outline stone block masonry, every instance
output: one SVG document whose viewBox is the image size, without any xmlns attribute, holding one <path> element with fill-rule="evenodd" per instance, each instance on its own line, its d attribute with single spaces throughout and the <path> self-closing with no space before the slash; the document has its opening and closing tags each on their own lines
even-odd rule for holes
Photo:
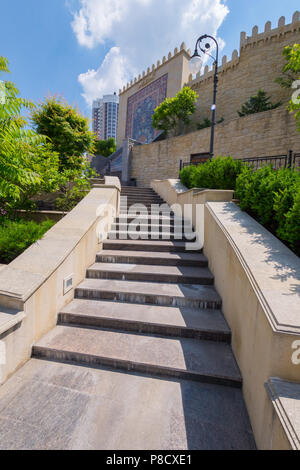
<svg viewBox="0 0 300 470">
<path fill-rule="evenodd" d="M 285 61 L 282 53 L 285 46 L 300 42 L 300 14 L 297 10 L 293 16 L 291 23 L 286 25 L 284 16 L 280 18 L 276 27 L 272 29 L 270 21 L 266 23 L 264 31 L 259 33 L 257 25 L 253 27 L 251 37 L 244 32 L 241 33 L 239 50 L 234 50 L 230 61 L 224 56 L 219 67 L 219 83 L 217 101 L 217 120 L 223 117 L 226 123 L 238 117 L 238 111 L 245 102 L 261 88 L 271 96 L 272 102 L 282 101 L 284 107 L 290 98 L 290 90 L 283 89 L 274 81 L 280 74 Z M 206 118 L 210 118 L 213 86 L 213 72 L 207 64 L 203 74 L 192 76 L 189 71 L 190 50 L 186 50 L 186 46 L 183 42 L 180 48 L 175 48 L 174 53 L 170 53 L 154 64 L 120 90 L 120 101 L 117 144 L 121 146 L 125 137 L 134 138 L 142 142 L 150 141 L 144 136 L 152 133 L 151 124 L 149 118 L 149 105 L 152 113 L 154 108 L 158 105 L 165 93 L 166 97 L 173 97 L 184 85 L 188 85 L 199 94 L 196 112 L 193 117 L 191 125 L 185 130 L 189 132 L 197 129 L 197 123 L 201 122 Z M 166 92 L 159 94 L 155 83 L 159 83 L 163 76 L 167 76 Z M 139 132 L 134 132 L 132 126 L 134 119 L 138 122 Z M 133 100 L 136 108 L 129 107 Z"/>
<path fill-rule="evenodd" d="M 300 134 L 296 129 L 295 117 L 282 106 L 276 109 L 236 119 L 217 125 L 215 137 L 215 156 L 221 155 L 225 156 L 230 155 L 234 158 L 245 158 L 286 154 L 292 149 L 296 152 L 300 152 Z M 131 178 L 136 178 L 138 186 L 144 187 L 149 186 L 152 180 L 177 178 L 179 173 L 180 161 L 190 162 L 190 156 L 197 153 L 208 152 L 210 139 L 210 128 L 201 130 L 147 145 L 135 146 L 132 151 L 131 172 Z"/>
<path fill-rule="evenodd" d="M 251 95 L 256 95 L 259 88 L 267 92 L 273 103 L 280 101 L 284 104 L 288 102 L 291 96 L 290 90 L 282 88 L 279 84 L 275 83 L 275 79 L 280 76 L 285 60 L 282 54 L 284 47 L 300 42 L 300 15 L 297 11 L 293 16 L 291 23 L 286 25 L 284 17 L 280 17 L 277 28 L 271 29 L 271 22 L 266 23 L 264 32 L 258 33 L 258 27 L 254 26 L 251 37 L 247 37 L 245 32 L 241 33 L 239 52 L 234 50 L 230 62 L 225 55 L 222 60 L 222 64 L 219 68 L 219 77 L 217 101 L 217 120 L 223 117 L 227 122 L 238 117 L 237 111 L 241 109 L 242 104 L 246 102 Z M 196 129 L 196 124 L 206 118 L 210 118 L 210 113 L 213 85 L 213 71 L 206 66 L 203 75 L 198 74 L 194 79 L 190 74 L 187 84 L 199 94 L 196 112 L 189 130 Z"/>
</svg>

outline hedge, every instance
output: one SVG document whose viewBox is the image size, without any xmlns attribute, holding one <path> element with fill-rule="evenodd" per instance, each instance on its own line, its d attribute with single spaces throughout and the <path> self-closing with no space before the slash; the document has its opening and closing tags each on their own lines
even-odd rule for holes
<svg viewBox="0 0 300 470">
<path fill-rule="evenodd" d="M 240 207 L 280 239 L 300 257 L 300 172 L 292 169 L 284 169 L 274 170 L 271 165 L 254 171 L 252 167 L 230 157 L 218 157 L 202 165 L 185 167 L 180 173 L 181 182 L 188 188 L 229 189 L 235 190 L 235 196 L 240 202 Z"/>
<path fill-rule="evenodd" d="M 236 196 L 240 201 L 240 205 L 241 209 L 246 211 L 269 230 L 284 242 L 300 257 L 300 173 L 291 169 L 284 169 L 274 170 L 271 166 L 267 166 L 256 171 L 250 168 L 245 167 L 242 172 L 238 177 L 236 183 Z"/>
<path fill-rule="evenodd" d="M 3 219 L 0 223 L 0 263 L 7 264 L 9 263 L 23 252 L 27 248 L 43 236 L 55 223 L 53 220 L 47 220 L 39 223 L 32 221 L 28 221 L 20 219 L 13 220 L 3 217 Z"/>
<path fill-rule="evenodd" d="M 196 167 L 194 166 L 188 166 L 181 170 L 180 175 L 181 182 L 190 189 L 194 187 L 196 188 L 223 189 L 235 189 L 235 184 L 237 176 L 241 173 L 244 165 L 241 161 L 235 160 L 231 157 L 218 157 L 218 158 L 210 160 L 203 164 Z"/>
</svg>

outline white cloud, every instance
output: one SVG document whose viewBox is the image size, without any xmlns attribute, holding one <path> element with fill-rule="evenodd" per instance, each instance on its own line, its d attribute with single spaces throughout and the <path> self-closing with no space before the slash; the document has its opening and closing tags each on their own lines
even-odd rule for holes
<svg viewBox="0 0 300 470">
<path fill-rule="evenodd" d="M 83 89 L 83 95 L 89 105 L 94 98 L 116 91 L 130 80 L 157 61 L 184 41 L 192 49 L 198 36 L 205 33 L 215 35 L 229 11 L 226 5 L 226 0 L 79 0 L 81 6 L 73 14 L 72 27 L 79 44 L 91 49 L 100 44 L 109 45 L 114 44 L 97 70 L 91 70 L 78 76 Z M 225 42 L 221 40 L 221 47 Z"/>
<path fill-rule="evenodd" d="M 79 82 L 82 86 L 84 91 L 82 96 L 86 99 L 87 104 L 91 106 L 93 100 L 98 98 L 105 94 L 116 92 L 118 94 L 120 88 L 122 88 L 123 84 L 128 82 L 131 78 L 130 73 L 131 68 L 128 63 L 126 56 L 121 55 L 119 47 L 112 47 L 106 56 L 100 67 L 96 70 L 89 70 L 85 73 L 80 74 L 78 78 Z"/>
</svg>

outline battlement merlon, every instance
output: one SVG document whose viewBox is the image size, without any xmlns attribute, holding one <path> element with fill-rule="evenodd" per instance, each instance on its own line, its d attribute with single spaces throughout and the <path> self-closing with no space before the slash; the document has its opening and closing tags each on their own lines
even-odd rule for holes
<svg viewBox="0 0 300 470">
<path fill-rule="evenodd" d="M 300 28 L 300 12 L 296 11 L 293 15 L 291 23 L 286 25 L 285 22 L 285 17 L 283 16 L 279 18 L 277 27 L 273 29 L 270 21 L 266 21 L 264 32 L 259 33 L 258 26 L 253 27 L 251 36 L 247 36 L 246 32 L 241 32 L 240 37 L 240 51 L 248 46 L 259 42 L 268 40 L 272 37 L 279 36 L 295 30 Z"/>
<path fill-rule="evenodd" d="M 163 56 L 162 60 L 158 60 L 156 64 L 152 64 L 152 68 L 148 67 L 146 72 L 144 71 L 132 80 L 125 86 L 121 89 L 119 89 L 119 95 L 121 95 L 132 87 L 140 82 L 145 79 L 149 77 L 160 68 L 165 65 L 170 61 L 182 54 L 184 54 L 188 60 L 191 56 L 191 52 L 189 48 L 188 51 L 184 42 L 183 42 L 179 48 L 175 47 L 174 52 L 175 53 L 169 52 L 167 56 Z"/>
<path fill-rule="evenodd" d="M 222 63 L 219 67 L 219 74 L 225 73 L 229 69 L 236 67 L 239 62 L 241 52 L 248 47 L 260 43 L 263 45 L 268 39 L 278 36 L 283 36 L 289 32 L 300 31 L 300 12 L 296 11 L 293 16 L 291 24 L 285 25 L 285 17 L 281 17 L 278 22 L 278 27 L 272 29 L 270 20 L 266 23 L 264 32 L 259 34 L 257 25 L 252 28 L 252 37 L 247 37 L 245 32 L 241 32 L 240 51 L 240 55 L 237 50 L 233 51 L 231 60 L 229 62 L 226 55 L 223 56 Z M 189 75 L 189 79 L 186 85 L 190 87 L 198 87 L 201 82 L 208 80 L 212 80 L 213 76 L 213 66 L 209 67 L 207 64 L 204 69 L 204 73 L 198 73 L 195 77 L 191 74 Z"/>
</svg>

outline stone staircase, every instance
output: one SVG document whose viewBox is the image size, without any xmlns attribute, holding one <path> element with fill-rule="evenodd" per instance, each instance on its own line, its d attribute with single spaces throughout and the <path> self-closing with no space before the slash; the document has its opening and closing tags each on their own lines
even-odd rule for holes
<svg viewBox="0 0 300 470">
<path fill-rule="evenodd" d="M 231 333 L 221 311 L 222 302 L 214 287 L 214 278 L 208 268 L 207 258 L 200 252 L 185 252 L 185 241 L 193 238 L 192 229 L 178 241 L 176 231 L 184 222 L 174 217 L 169 218 L 166 205 L 160 214 L 148 215 L 152 204 L 161 204 L 165 202 L 152 190 L 129 187 L 122 187 L 120 216 L 115 220 L 108 240 L 104 242 L 102 251 L 97 255 L 96 262 L 87 271 L 86 279 L 77 287 L 74 300 L 59 313 L 57 326 L 33 346 L 33 357 L 48 360 L 102 366 L 160 376 L 179 378 L 238 388 L 242 387 L 242 379 L 231 349 Z M 134 221 L 135 217 L 131 204 L 144 204 L 140 219 L 140 234 L 125 225 Z M 127 239 L 130 234 L 140 239 Z"/>
</svg>

